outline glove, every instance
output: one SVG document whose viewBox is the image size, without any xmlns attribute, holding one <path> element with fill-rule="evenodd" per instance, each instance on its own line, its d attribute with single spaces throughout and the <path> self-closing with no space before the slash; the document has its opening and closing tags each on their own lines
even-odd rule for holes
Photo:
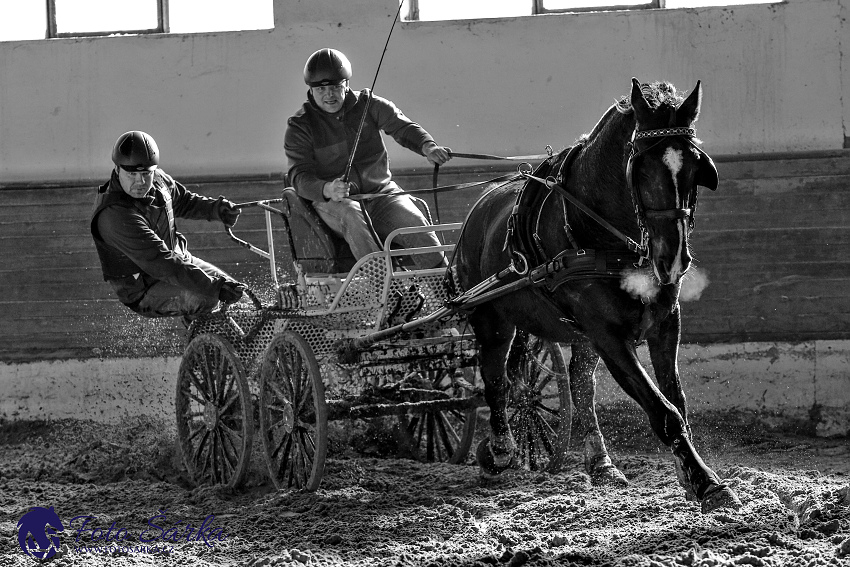
<svg viewBox="0 0 850 567">
<path fill-rule="evenodd" d="M 241 209 L 236 207 L 233 203 L 222 196 L 220 196 L 217 201 L 216 206 L 217 216 L 226 226 L 231 227 L 235 225 L 241 212 Z"/>
<path fill-rule="evenodd" d="M 245 284 L 235 281 L 225 281 L 222 285 L 219 294 L 219 299 L 221 302 L 229 304 L 238 302 L 241 298 L 246 288 Z"/>
</svg>

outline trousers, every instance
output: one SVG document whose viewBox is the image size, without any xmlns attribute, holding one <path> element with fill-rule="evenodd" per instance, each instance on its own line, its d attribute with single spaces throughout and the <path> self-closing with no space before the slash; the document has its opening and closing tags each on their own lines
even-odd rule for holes
<svg viewBox="0 0 850 567">
<path fill-rule="evenodd" d="M 146 317 L 161 317 L 186 316 L 191 319 L 196 316 L 212 312 L 220 304 L 217 296 L 204 295 L 166 282 L 150 278 L 151 282 L 144 295 L 133 310 Z M 192 263 L 201 269 L 214 279 L 223 278 L 232 279 L 224 272 L 215 266 L 203 260 L 192 257 Z M 148 278 L 147 274 L 141 274 L 139 277 Z"/>
<path fill-rule="evenodd" d="M 389 189 L 381 192 L 379 197 L 357 201 L 348 198 L 341 201 L 313 202 L 314 209 L 331 230 L 345 239 L 352 251 L 355 258 L 359 259 L 368 254 L 382 250 L 382 242 L 393 230 L 403 227 L 430 226 L 429 222 L 410 196 L 397 189 Z M 400 235 L 393 240 L 405 248 L 440 246 L 441 243 L 434 231 Z M 410 255 L 410 258 L 417 269 L 426 269 L 446 266 L 445 255 L 441 252 L 430 253 Z M 364 214 L 364 210 L 371 221 L 371 227 Z"/>
</svg>

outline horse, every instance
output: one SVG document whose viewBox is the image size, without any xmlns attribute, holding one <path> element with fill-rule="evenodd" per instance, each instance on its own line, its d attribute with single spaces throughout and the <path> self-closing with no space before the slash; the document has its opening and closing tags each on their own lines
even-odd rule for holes
<svg viewBox="0 0 850 567">
<path fill-rule="evenodd" d="M 517 331 L 554 342 L 574 344 L 570 367 L 576 405 L 591 439 L 587 451 L 616 480 L 593 411 L 593 371 L 601 357 L 618 385 L 643 409 L 656 436 L 672 451 L 677 477 L 688 500 L 699 500 L 703 512 L 742 505 L 736 495 L 701 458 L 693 443 L 686 402 L 677 367 L 681 320 L 678 298 L 682 278 L 692 263 L 689 242 L 699 186 L 717 189 L 718 175 L 712 160 L 701 148 L 693 127 L 700 113 L 702 90 L 700 81 L 686 98 L 667 82 L 643 84 L 633 77 L 630 94 L 617 101 L 578 143 L 541 164 L 542 175 L 525 175 L 528 181 L 509 182 L 490 188 L 469 211 L 462 230 L 451 264 L 460 288 L 467 290 L 496 275 L 514 283 L 537 273 L 535 281 L 472 307 L 468 320 L 478 341 L 485 400 L 490 410 L 490 431 L 479 450 L 482 474 L 497 475 L 510 466 L 517 449 L 507 417 L 506 404 L 511 383 L 505 367 Z M 631 270 L 653 279 L 654 292 L 641 294 L 623 285 L 622 276 Z M 657 387 L 639 361 L 636 348 L 646 341 Z M 538 196 L 520 204 L 518 193 Z M 529 237 L 516 240 L 524 228 Z"/>
</svg>

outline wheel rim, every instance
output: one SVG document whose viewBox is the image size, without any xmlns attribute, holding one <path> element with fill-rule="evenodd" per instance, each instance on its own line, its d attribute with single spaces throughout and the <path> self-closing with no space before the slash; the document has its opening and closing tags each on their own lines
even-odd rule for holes
<svg viewBox="0 0 850 567">
<path fill-rule="evenodd" d="M 253 431 L 253 422 L 249 389 L 241 361 L 227 342 L 215 334 L 203 334 L 194 338 L 187 347 L 179 369 L 176 402 L 178 436 L 184 464 L 193 482 L 197 484 L 215 484 L 235 487 L 241 484 L 249 464 Z"/>
<path fill-rule="evenodd" d="M 457 410 L 441 410 L 414 412 L 409 415 L 400 415 L 400 428 L 404 436 L 403 442 L 409 446 L 405 448 L 419 459 L 429 462 L 447 462 L 451 464 L 457 464 L 464 461 L 472 444 L 476 425 L 477 407 L 467 411 Z M 452 397 L 468 397 L 472 392 L 466 387 L 461 386 L 454 378 L 455 369 L 428 372 L 427 377 L 432 389 L 439 390 L 447 393 Z M 469 384 L 475 385 L 474 369 L 466 369 L 471 380 L 465 380 Z"/>
<path fill-rule="evenodd" d="M 264 352 L 261 373 L 260 398 L 260 423 L 262 443 L 270 476 L 277 489 L 299 489 L 314 490 L 318 488 L 323 473 L 327 447 L 327 411 L 322 380 L 315 357 L 308 343 L 298 334 L 286 331 L 274 337 Z"/>
<path fill-rule="evenodd" d="M 557 344 L 542 340 L 532 335 L 518 335 L 509 358 L 509 367 L 513 384 L 508 405 L 509 422 L 517 447 L 517 463 L 528 470 L 559 470 L 562 465 L 569 442 L 572 415 L 569 394 L 569 378 L 561 349 Z"/>
</svg>

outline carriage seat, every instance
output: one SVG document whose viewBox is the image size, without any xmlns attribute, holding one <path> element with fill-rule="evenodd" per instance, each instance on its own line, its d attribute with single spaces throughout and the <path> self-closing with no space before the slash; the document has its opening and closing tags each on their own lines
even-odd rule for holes
<svg viewBox="0 0 850 567">
<path fill-rule="evenodd" d="M 294 262 L 300 264 L 304 273 L 321 274 L 334 274 L 347 273 L 355 265 L 355 259 L 348 245 L 344 239 L 334 234 L 313 209 L 310 201 L 299 196 L 293 187 L 286 187 L 283 191 L 283 212 L 287 216 L 290 228 L 290 235 Z"/>
</svg>

